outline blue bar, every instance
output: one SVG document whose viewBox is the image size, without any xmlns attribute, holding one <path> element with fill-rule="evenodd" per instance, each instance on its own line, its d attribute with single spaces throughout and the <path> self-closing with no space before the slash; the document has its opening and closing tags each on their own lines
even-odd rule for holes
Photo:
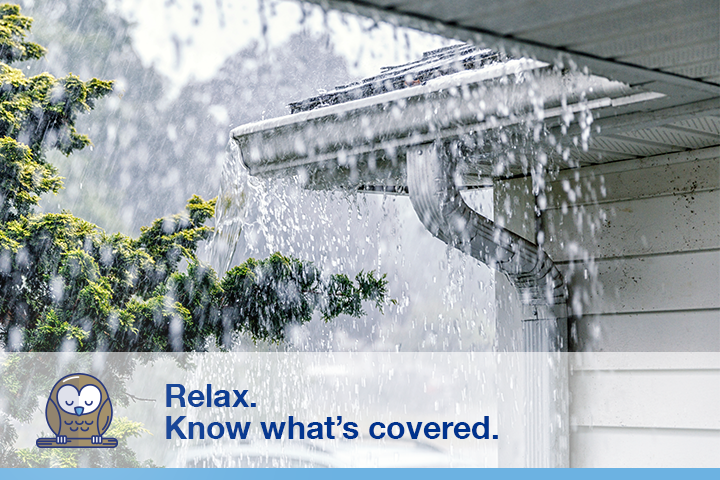
<svg viewBox="0 0 720 480">
<path fill-rule="evenodd" d="M 30 480 L 38 479 L 49 480 L 80 480 L 84 479 L 103 480 L 201 480 L 205 479 L 220 480 L 260 480 L 277 479 L 300 480 L 394 480 L 409 478 L 416 480 L 508 480 L 517 479 L 550 480 L 578 479 L 589 480 L 615 480 L 645 478 L 656 480 L 686 478 L 709 480 L 717 480 L 720 476 L 720 469 L 52 469 L 0 469 L 0 478 Z"/>
</svg>

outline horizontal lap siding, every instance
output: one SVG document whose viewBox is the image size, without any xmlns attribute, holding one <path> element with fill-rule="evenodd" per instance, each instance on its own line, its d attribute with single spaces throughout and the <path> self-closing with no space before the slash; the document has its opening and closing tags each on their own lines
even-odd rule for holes
<svg viewBox="0 0 720 480">
<path fill-rule="evenodd" d="M 548 251 L 556 262 L 572 261 L 585 254 L 597 258 L 656 254 L 715 249 L 720 248 L 720 203 L 718 199 L 718 190 L 621 201 L 610 204 L 590 205 L 547 212 L 548 233 L 559 240 L 548 245 Z"/>
<path fill-rule="evenodd" d="M 713 148 L 622 162 L 564 172 L 550 184 L 543 219 L 547 239 L 545 248 L 564 273 L 570 290 L 574 347 L 590 353 L 573 353 L 570 381 L 571 467 L 720 467 L 720 432 L 720 314 L 720 148 Z M 605 353 L 601 352 L 664 352 L 660 353 Z M 715 352 L 710 354 L 672 352 Z"/>
<path fill-rule="evenodd" d="M 585 339 L 592 344 L 605 346 L 606 351 L 628 352 L 641 351 L 651 344 L 655 352 L 675 352 L 687 350 L 686 345 L 693 345 L 696 352 L 717 352 L 720 341 L 720 328 L 718 328 L 718 312 L 715 308 L 705 310 L 680 310 L 598 315 L 586 315 L 575 320 L 575 330 L 577 337 Z"/>
<path fill-rule="evenodd" d="M 717 453 L 720 448 L 720 358 L 716 354 L 690 353 L 578 353 L 571 356 L 570 390 L 573 394 L 570 408 L 571 426 L 571 467 L 716 467 L 720 465 Z"/>
<path fill-rule="evenodd" d="M 580 352 L 570 353 L 570 465 L 576 467 L 720 467 L 720 312 L 720 147 L 696 150 L 563 171 L 546 186 L 542 222 L 545 239 L 543 246 L 564 274 L 570 297 L 571 346 Z M 495 182 L 495 221 L 530 239 L 535 239 L 534 198 L 529 193 L 533 184 L 530 178 L 518 178 Z M 519 308 L 510 308 L 514 297 L 508 289 L 497 289 L 499 340 L 503 340 L 502 332 L 519 313 Z"/>
<path fill-rule="evenodd" d="M 689 468 L 693 467 L 718 468 L 717 456 L 720 449 L 720 432 L 676 429 L 631 428 L 573 427 L 570 443 L 571 458 L 570 466 L 580 468 L 600 467 L 609 468 L 636 467 L 659 468 Z"/>
<path fill-rule="evenodd" d="M 597 371 L 573 373 L 570 383 L 573 394 L 572 422 L 575 426 L 617 428 L 680 428 L 692 430 L 716 430 L 720 434 L 720 412 L 715 408 L 720 397 L 720 372 L 716 370 L 696 370 Z M 606 392 L 614 392 L 610 398 Z"/>
<path fill-rule="evenodd" d="M 571 306 L 575 317 L 602 314 L 617 314 L 660 311 L 680 311 L 702 309 L 720 309 L 718 286 L 720 282 L 720 255 L 717 250 L 639 257 L 618 258 L 585 262 L 577 262 L 562 266 L 571 289 Z M 640 351 L 657 351 L 653 345 L 648 344 Z M 612 345 L 598 345 L 593 350 L 605 350 Z M 695 351 L 694 345 L 689 344 L 682 351 Z"/>
<path fill-rule="evenodd" d="M 577 349 L 593 351 L 720 351 L 720 149 L 714 148 L 628 161 L 564 172 L 549 185 L 543 220 L 547 239 L 545 248 L 564 273 L 569 286 L 573 328 Z"/>
</svg>

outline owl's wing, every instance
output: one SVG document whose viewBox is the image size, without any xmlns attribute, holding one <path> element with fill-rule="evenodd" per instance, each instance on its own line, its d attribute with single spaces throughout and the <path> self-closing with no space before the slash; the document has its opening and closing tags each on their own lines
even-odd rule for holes
<svg viewBox="0 0 720 480">
<path fill-rule="evenodd" d="M 60 435 L 61 425 L 62 427 L 61 415 L 58 408 L 52 399 L 48 399 L 48 402 L 46 406 L 46 419 L 49 427 L 56 435 Z"/>
<path fill-rule="evenodd" d="M 112 406 L 109 398 L 104 403 L 100 409 L 98 416 L 97 423 L 99 435 L 103 435 L 108 429 L 112 420 L 113 414 Z"/>
</svg>

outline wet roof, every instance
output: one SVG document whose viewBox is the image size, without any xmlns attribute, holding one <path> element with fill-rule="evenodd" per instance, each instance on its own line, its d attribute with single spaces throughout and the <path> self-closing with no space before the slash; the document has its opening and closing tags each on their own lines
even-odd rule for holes
<svg viewBox="0 0 720 480">
<path fill-rule="evenodd" d="M 506 55 L 502 55 L 489 49 L 480 49 L 471 45 L 459 44 L 423 53 L 422 59 L 401 65 L 384 67 L 380 74 L 360 81 L 337 87 L 333 90 L 313 97 L 289 104 L 291 114 L 369 97 L 414 86 L 425 84 L 429 80 L 467 70 L 473 70 L 510 59 Z"/>
</svg>

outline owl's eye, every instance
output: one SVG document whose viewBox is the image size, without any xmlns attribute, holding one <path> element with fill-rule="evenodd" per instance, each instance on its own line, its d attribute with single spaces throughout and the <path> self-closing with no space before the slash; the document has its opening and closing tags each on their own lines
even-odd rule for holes
<svg viewBox="0 0 720 480">
<path fill-rule="evenodd" d="M 74 406 L 78 404 L 80 394 L 76 388 L 72 385 L 65 385 L 58 390 L 57 397 L 58 402 L 61 409 L 70 413 L 74 413 Z"/>
<path fill-rule="evenodd" d="M 94 385 L 87 385 L 80 390 L 79 399 L 81 403 L 78 405 L 85 406 L 84 413 L 85 414 L 89 413 L 95 410 L 100 404 L 102 394 L 98 387 Z"/>
</svg>

